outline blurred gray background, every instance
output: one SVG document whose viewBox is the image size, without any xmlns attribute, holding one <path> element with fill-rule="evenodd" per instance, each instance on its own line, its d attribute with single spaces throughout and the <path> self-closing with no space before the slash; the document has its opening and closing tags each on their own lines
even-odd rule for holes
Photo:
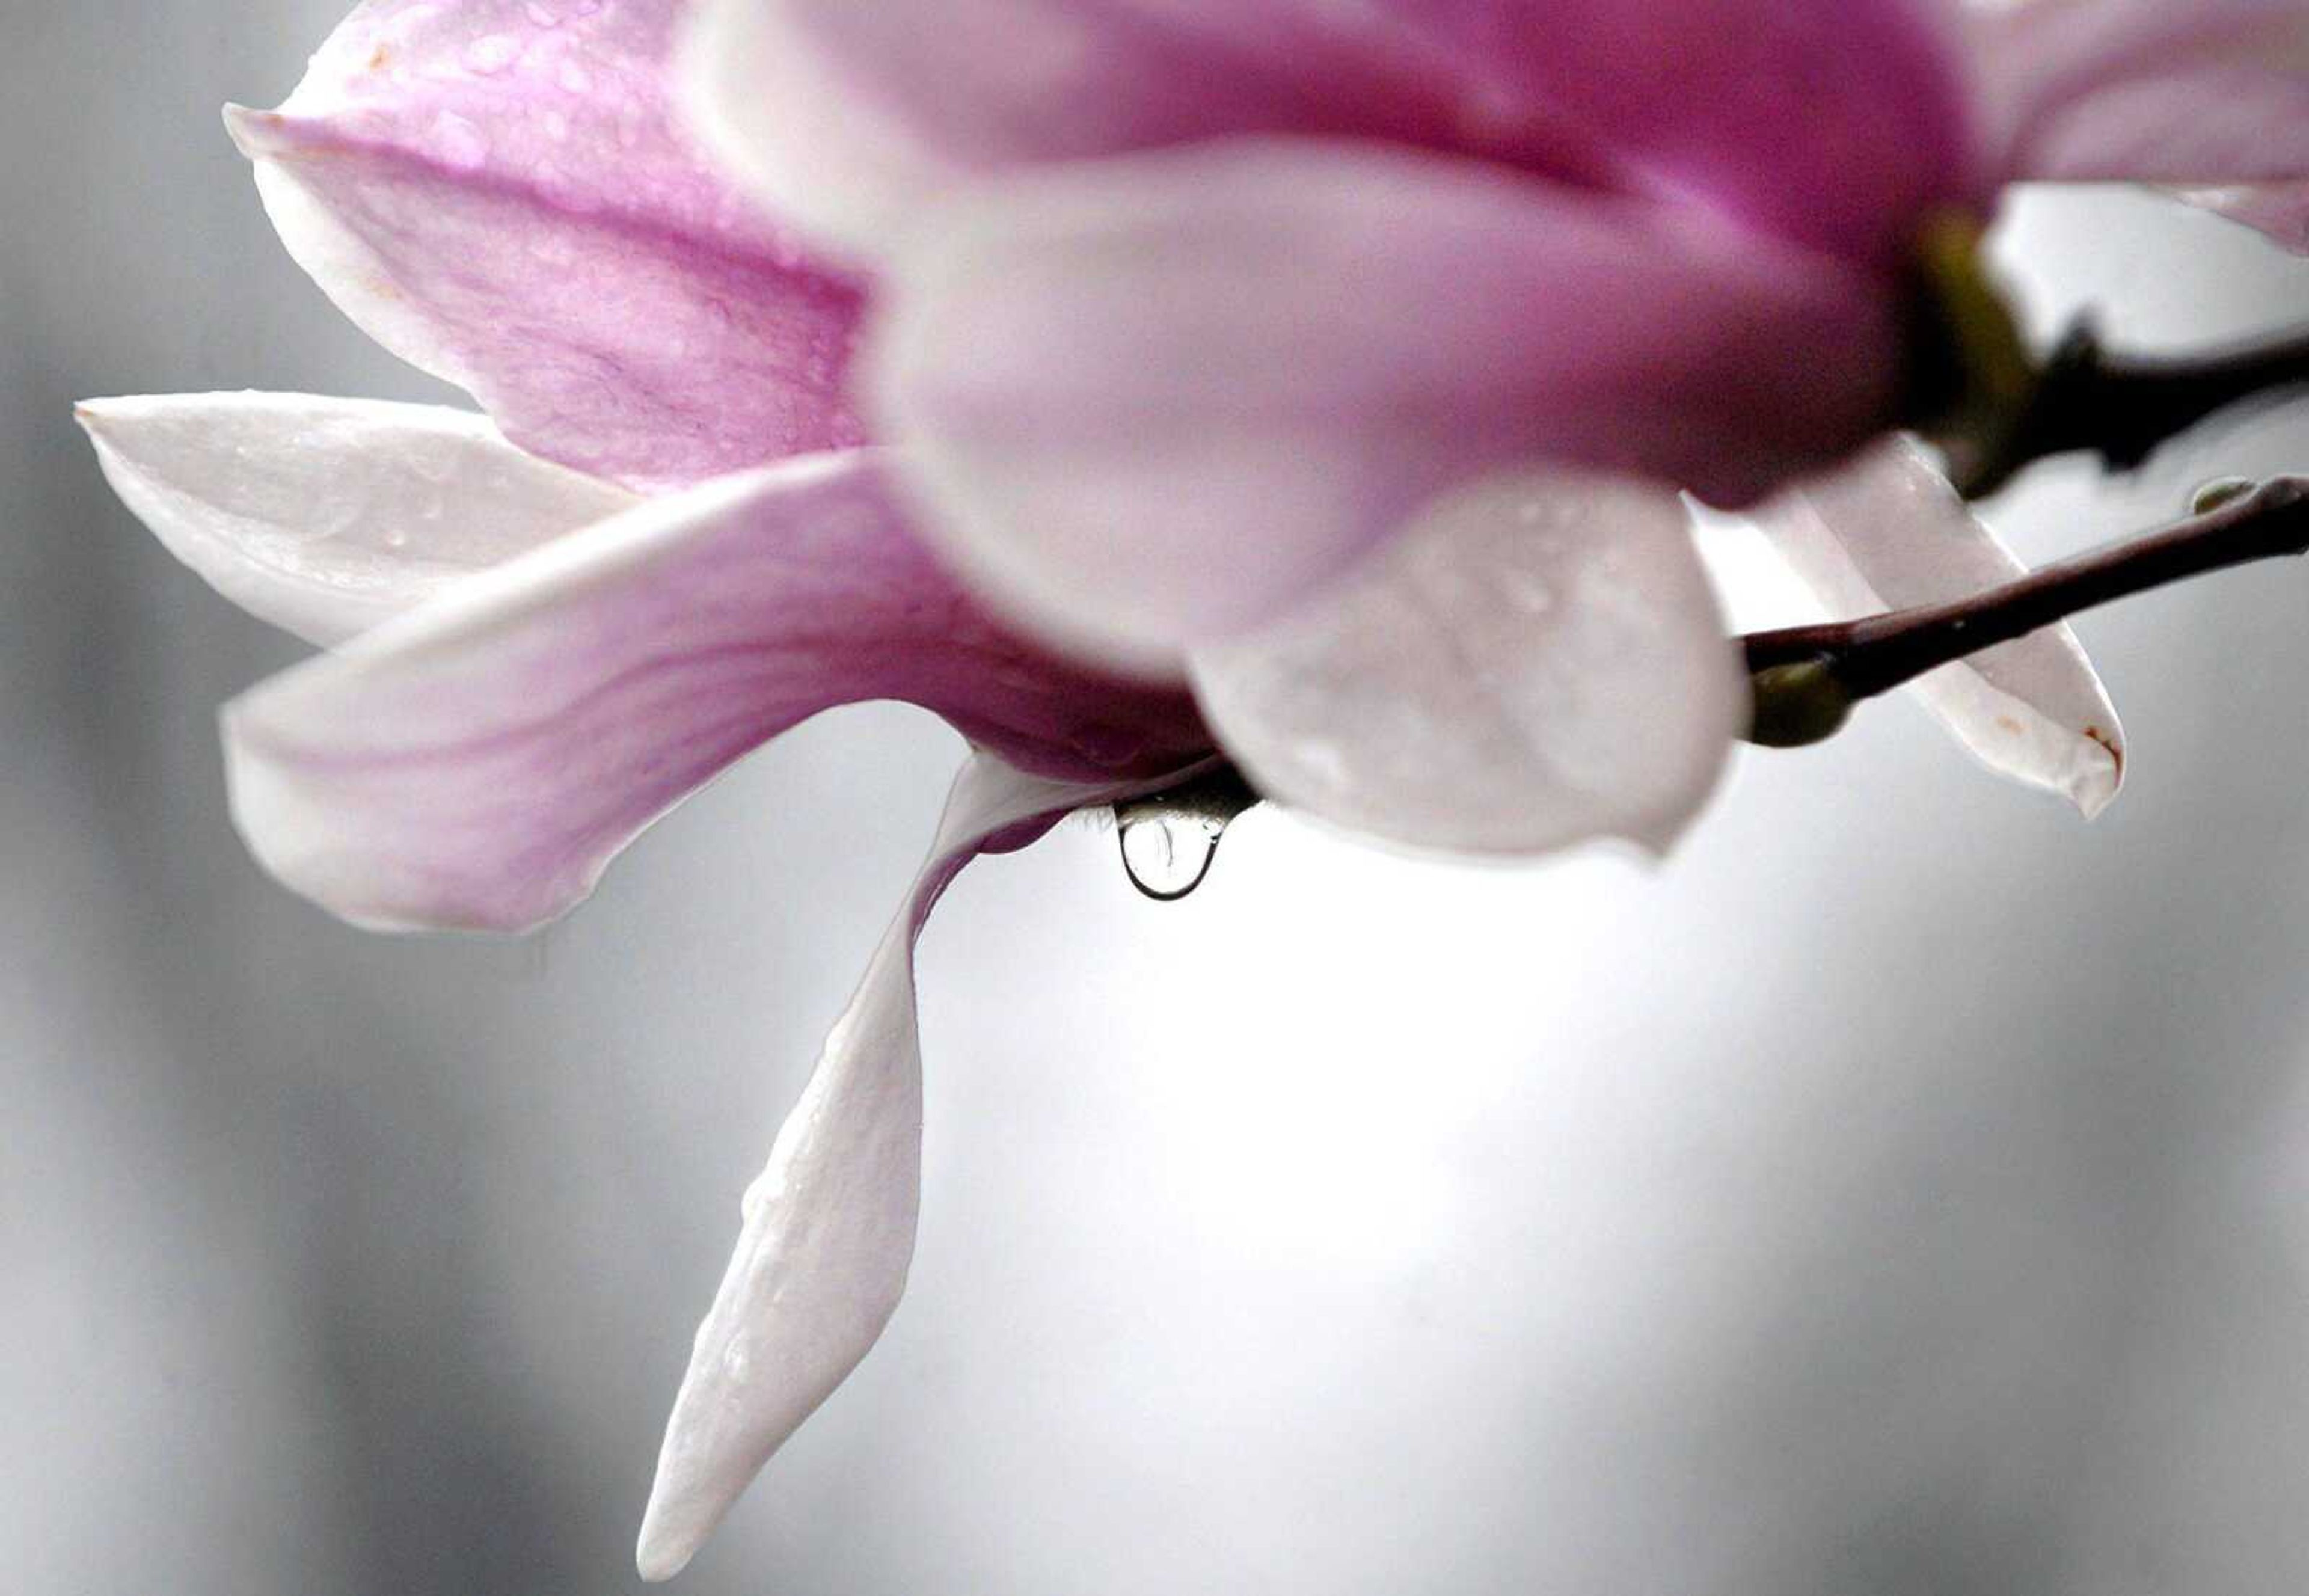
<svg viewBox="0 0 2309 1596">
<path fill-rule="evenodd" d="M 2098 824 L 1989 779 L 1898 702 L 1818 752 L 1743 758 L 1709 817 L 1664 871 L 1596 855 L 1494 872 L 1379 856 L 1263 811 L 1241 824 L 1201 895 L 1172 908 L 1138 900 L 1087 823 L 964 878 L 924 946 L 930 1142 L 922 1241 L 911 1297 L 878 1351 L 781 1457 L 679 1588 L 692 1592 L 1322 1593 L 2264 1592 L 2309 1585 L 2309 570 L 2264 567 L 2091 618 L 2083 627 L 2129 724 L 2132 785 Z M 531 943 L 385 940 L 340 927 L 259 876 L 225 820 L 212 712 L 298 652 L 182 573 L 108 496 L 67 413 L 81 395 L 247 386 L 435 396 L 342 321 L 276 247 L 216 107 L 284 95 L 342 0 L 0 0 L 0 1584 L 11 1592 L 409 1596 L 620 1592 L 663 1416 L 737 1222 L 737 1201 L 923 845 L 957 745 L 927 717 L 878 707 L 815 722 L 672 818 L 569 924 Z M 2309 269 L 2217 222 L 2123 197 L 2030 202 L 2005 240 L 2040 330 L 2095 302 L 2118 343 L 2155 349 L 2309 318 Z M 2256 417 L 2111 488 L 2056 465 L 1996 507 L 2000 525 L 2038 557 L 2169 515 L 2201 476 L 2309 464 L 2309 405 Z M 1727 548 L 1746 621 L 1773 620 L 1774 587 Z"/>
</svg>

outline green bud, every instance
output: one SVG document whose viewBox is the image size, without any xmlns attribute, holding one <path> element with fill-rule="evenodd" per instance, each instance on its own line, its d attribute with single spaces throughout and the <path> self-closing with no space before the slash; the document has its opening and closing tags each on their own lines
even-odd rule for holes
<svg viewBox="0 0 2309 1596">
<path fill-rule="evenodd" d="M 2250 479 L 2240 477 L 2225 477 L 2208 481 L 2196 490 L 2192 500 L 2191 514 L 2196 516 L 2207 515 L 2237 500 L 2254 491 L 2260 484 Z"/>
<path fill-rule="evenodd" d="M 1913 242 L 1909 387 L 1904 400 L 1904 423 L 1922 433 L 1944 453 L 1953 479 L 1967 497 L 1994 488 L 2009 473 L 2011 446 L 2024 428 L 2044 378 L 2005 296 L 1985 262 L 1981 223 L 1967 213 L 1951 211 L 1929 215 Z"/>
<path fill-rule="evenodd" d="M 1775 748 L 1803 747 L 1827 741 L 1846 724 L 1855 700 L 1827 659 L 1822 658 L 1769 667 L 1752 675 L 1753 712 L 1746 740 L 1758 745 Z"/>
</svg>

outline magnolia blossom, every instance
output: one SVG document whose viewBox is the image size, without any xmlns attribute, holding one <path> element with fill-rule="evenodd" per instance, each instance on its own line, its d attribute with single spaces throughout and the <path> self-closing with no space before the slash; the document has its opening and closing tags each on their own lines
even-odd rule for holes
<svg viewBox="0 0 2309 1596">
<path fill-rule="evenodd" d="M 1188 661 L 1222 740 L 1266 791 L 1441 846 L 1560 839 L 1511 779 L 1443 805 L 1401 749 L 1368 669 L 1334 690 L 1320 656 L 1279 679 L 1256 644 L 1265 624 L 1321 630 L 1334 581 L 1412 522 L 1441 487 L 1539 458 L 1632 475 L 1735 506 L 1898 421 L 1912 371 L 1903 312 L 1920 232 L 1942 213 L 1986 215 L 2012 179 L 2129 179 L 2208 188 L 2234 213 L 2299 239 L 2299 182 L 2309 175 L 2309 7 L 2293 0 L 2036 0 L 1970 7 L 1937 0 L 1241 3 L 707 0 L 684 64 L 703 131 L 763 197 L 880 274 L 861 389 L 878 429 L 901 442 L 926 526 L 995 601 L 1066 644 L 1141 667 Z M 1657 703 L 1650 658 L 1616 672 L 1648 710 L 1644 741 L 1685 752 L 1621 775 L 1639 836 L 1660 810 L 1687 813 L 1722 756 L 1722 709 L 1711 699 Z M 1897 459 L 1885 483 L 1837 492 L 1835 536 L 1892 603 L 1926 596 L 1943 568 L 1887 550 L 1911 533 L 1884 506 L 1923 492 Z M 2099 703 L 2087 720 L 1995 712 L 1968 740 L 1993 747 L 2000 720 L 2034 748 L 2067 737 L 2048 770 L 2011 748 L 1996 753 L 2097 806 L 2120 769 L 2083 732 L 2114 730 Z M 1457 693 L 1494 700 L 1500 672 L 1543 695 L 1566 669 L 1601 684 L 1618 668 L 1563 646 L 1467 668 Z M 2062 707 L 2086 698 L 2067 638 L 2053 638 L 2007 677 L 2066 678 Z M 1932 507 L 1940 543 L 1970 568 L 2000 562 L 1951 508 Z M 1694 593 L 1686 547 L 1656 544 L 1647 576 L 1662 592 Z M 1699 606 L 1670 620 L 1694 653 L 1711 646 Z M 1839 600 L 1856 593 L 1837 552 L 1821 582 Z M 1371 775 L 1399 768 L 1409 784 L 1382 795 Z"/>
<path fill-rule="evenodd" d="M 252 690 L 224 716 L 232 811 L 256 856 L 292 888 L 361 924 L 520 931 L 569 910 L 637 832 L 744 752 L 829 705 L 899 697 L 941 714 L 972 743 L 934 846 L 745 1204 L 742 1236 L 678 1398 L 639 1550 L 653 1577 L 679 1568 L 775 1448 L 867 1352 L 904 1287 L 919 1194 L 921 1090 L 911 947 L 939 892 L 973 856 L 1025 846 L 1068 811 L 1172 785 L 1225 752 L 1268 794 L 1352 828 L 1413 844 L 1516 854 L 1614 834 L 1664 847 L 1703 802 L 1749 710 L 1746 681 L 1697 558 L 1682 491 L 1761 512 L 1777 543 L 1839 604 L 1862 609 L 1952 596 L 2018 569 L 1894 425 L 1911 377 L 1907 291 L 1919 230 L 2018 177 L 2140 178 L 2184 186 L 2297 239 L 2309 8 L 2266 0 L 2041 0 L 1979 15 L 1924 0 L 1494 0 L 1490 4 L 990 0 L 368 0 L 332 36 L 280 110 L 228 115 L 283 242 L 340 307 L 391 350 L 472 393 L 487 412 L 258 393 L 91 402 L 82 412 L 111 481 L 174 552 L 235 602 L 332 650 Z M 1932 678 L 1930 701 L 1990 763 L 2096 808 L 2116 786 L 2115 720 L 2072 638 L 2058 628 Z"/>
<path fill-rule="evenodd" d="M 341 304 L 398 352 L 475 392 L 494 420 L 444 408 L 286 395 L 232 394 L 91 402 L 81 412 L 114 487 L 180 559 L 252 612 L 335 649 L 230 705 L 224 729 L 232 813 L 255 853 L 281 879 L 345 918 L 373 926 L 524 930 L 566 912 L 637 832 L 738 757 L 826 707 L 903 698 L 940 713 L 973 743 L 929 857 L 747 1201 L 740 1242 L 679 1401 L 643 1562 L 670 1573 L 778 1444 L 867 1351 L 896 1302 L 911 1256 L 919 1184 L 921 1089 L 910 950 L 937 897 L 971 857 L 1025 846 L 1068 813 L 1176 781 L 1212 755 L 1189 695 L 1069 664 L 995 621 L 928 555 L 892 499 L 886 456 L 857 443 L 840 382 L 860 297 L 711 175 L 670 118 L 664 87 L 672 4 L 595 5 L 547 25 L 540 4 L 370 4 L 333 35 L 281 112 L 230 114 L 284 240 Z"/>
</svg>

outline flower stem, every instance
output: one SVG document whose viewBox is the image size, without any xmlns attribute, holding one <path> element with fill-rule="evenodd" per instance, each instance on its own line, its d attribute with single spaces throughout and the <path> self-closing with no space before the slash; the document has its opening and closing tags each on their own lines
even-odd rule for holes
<svg viewBox="0 0 2309 1596">
<path fill-rule="evenodd" d="M 1749 668 L 1758 680 L 1757 741 L 1785 747 L 1819 740 L 1840 724 L 1843 711 L 1940 666 L 2050 626 L 2089 608 L 2209 573 L 2267 559 L 2309 553 L 2309 476 L 2276 478 L 2181 522 L 2036 570 L 2010 583 L 1959 600 L 1840 622 L 1754 633 L 1743 640 Z M 1795 709 L 1772 699 L 1775 692 L 1806 694 Z"/>
<path fill-rule="evenodd" d="M 2138 467 L 2163 445 L 2223 408 L 2284 388 L 2309 386 L 2309 332 L 2190 358 L 2116 359 L 2104 351 L 2088 321 L 2073 329 L 2042 369 L 2019 417 L 1991 450 L 1950 449 L 1957 485 L 1968 499 L 1987 496 L 2036 460 L 2071 451 L 2096 452 L 2112 470 Z"/>
</svg>

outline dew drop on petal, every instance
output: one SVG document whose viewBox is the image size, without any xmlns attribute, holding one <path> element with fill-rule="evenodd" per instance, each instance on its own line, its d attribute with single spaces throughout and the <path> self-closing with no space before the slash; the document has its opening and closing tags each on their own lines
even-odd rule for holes
<svg viewBox="0 0 2309 1596">
<path fill-rule="evenodd" d="M 496 75 L 506 70 L 521 54 L 521 41 L 512 34 L 490 34 L 472 40 L 463 52 L 463 63 L 468 70 L 481 75 Z"/>
<path fill-rule="evenodd" d="M 1146 896 L 1158 901 L 1174 901 L 1190 894 L 1207 876 L 1224 826 L 1199 816 L 1164 812 L 1135 815 L 1126 812 L 1119 817 L 1119 837 L 1125 870 L 1134 886 Z"/>
<path fill-rule="evenodd" d="M 459 171 L 475 171 L 487 163 L 490 150 L 489 136 L 477 124 L 453 112 L 443 110 L 433 119 L 431 144 L 435 153 L 448 166 Z"/>
<path fill-rule="evenodd" d="M 1230 768 L 1206 775 L 1180 786 L 1115 805 L 1119 843 L 1125 871 L 1133 885 L 1144 895 L 1158 901 L 1176 901 L 1192 893 L 1207 877 L 1223 836 L 1234 817 L 1259 801 L 1238 773 Z"/>
</svg>

